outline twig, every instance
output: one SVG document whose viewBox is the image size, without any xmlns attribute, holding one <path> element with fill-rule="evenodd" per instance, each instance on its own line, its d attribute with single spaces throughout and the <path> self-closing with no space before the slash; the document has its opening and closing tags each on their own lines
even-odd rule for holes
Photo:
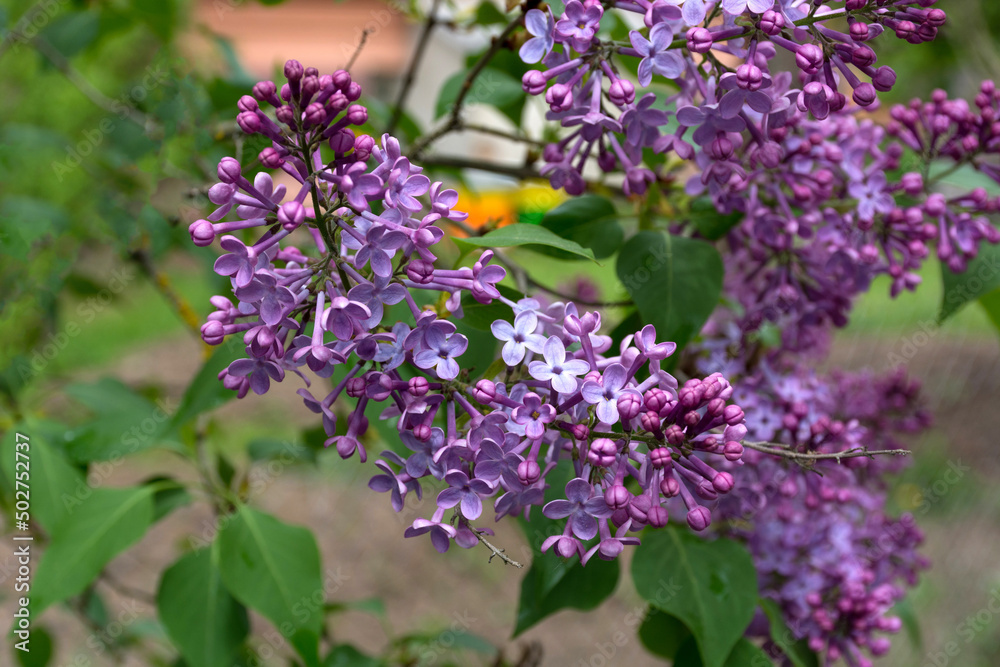
<svg viewBox="0 0 1000 667">
<path fill-rule="evenodd" d="M 437 23 L 437 13 L 441 0 L 434 0 L 426 19 L 408 68 L 406 72 L 394 105 L 393 112 L 385 132 L 392 135 L 402 117 L 404 107 L 418 69 L 422 60 L 433 29 Z"/>
<path fill-rule="evenodd" d="M 504 562 L 517 568 L 523 568 L 523 565 L 507 556 L 504 549 L 498 548 L 483 537 L 483 531 L 472 528 L 478 540 L 491 550 L 492 554 L 489 558 L 488 562 L 492 562 L 493 557 L 498 557 Z"/>
<path fill-rule="evenodd" d="M 519 13 L 492 42 L 490 46 L 469 71 L 462 83 L 461 87 L 452 107 L 451 112 L 445 124 L 423 138 L 415 142 L 410 152 L 415 161 L 419 159 L 425 150 L 436 140 L 460 127 L 461 112 L 465 99 L 471 91 L 474 81 L 497 53 L 506 40 L 521 23 L 523 15 Z"/>
<path fill-rule="evenodd" d="M 907 456 L 912 453 L 908 450 L 903 449 L 885 450 L 871 450 L 866 447 L 858 447 L 841 452 L 831 453 L 809 453 L 797 452 L 780 443 L 758 442 L 741 442 L 744 447 L 764 453 L 796 460 L 816 461 L 821 460 L 834 460 L 840 463 L 842 459 L 865 457 L 869 458 L 879 455 Z"/>
<path fill-rule="evenodd" d="M 369 35 L 371 34 L 372 30 L 368 29 L 363 29 L 359 42 L 354 52 L 348 62 L 343 69 L 350 71 L 352 68 L 357 58 L 360 54 L 367 41 Z"/>
<path fill-rule="evenodd" d="M 495 128 L 476 124 L 460 122 L 459 126 L 455 131 L 472 131 L 495 136 L 516 142 L 528 144 L 536 147 L 543 148 L 547 143 Z"/>
</svg>

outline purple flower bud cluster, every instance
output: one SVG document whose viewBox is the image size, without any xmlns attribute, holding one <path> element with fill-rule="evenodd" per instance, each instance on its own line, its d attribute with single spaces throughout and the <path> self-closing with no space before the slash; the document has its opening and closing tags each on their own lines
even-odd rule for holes
<svg viewBox="0 0 1000 667">
<path fill-rule="evenodd" d="M 215 273 L 230 278 L 232 294 L 211 297 L 214 311 L 202 328 L 203 340 L 213 345 L 241 335 L 246 355 L 218 374 L 221 381 L 240 395 L 263 394 L 292 371 L 312 387 L 307 373 L 333 382 L 332 390 L 314 394 L 304 387 L 298 391 L 308 409 L 322 416 L 327 442 L 344 458 L 368 459 L 363 440 L 369 426 L 366 410 L 370 402 L 387 404 L 380 418 L 393 420 L 409 456 L 383 451 L 369 488 L 390 494 L 391 505 L 400 512 L 409 493 L 422 497 L 421 479 L 443 482 L 432 517 L 414 520 L 405 536 L 429 534 L 435 549 L 475 546 L 485 500 L 493 499 L 496 518 L 524 513 L 537 504 L 550 519 L 567 519 L 565 531 L 544 544 L 563 556 L 615 558 L 643 527 L 667 524 L 666 499 L 679 497 L 691 528 L 705 530 L 711 514 L 704 504 L 733 489 L 733 475 L 709 463 L 738 464 L 742 453 L 744 411 L 728 402 L 734 388 L 718 373 L 680 385 L 659 364 L 676 350 L 674 343 L 658 342 L 652 325 L 625 339 L 616 353 L 609 353 L 611 339 L 598 333 L 601 317 L 561 302 L 544 307 L 532 299 L 510 302 L 496 288 L 506 274 L 486 249 L 470 267 L 447 269 L 436 267 L 435 245 L 444 237 L 438 220 L 464 220 L 454 191 L 432 182 L 400 152 L 399 142 L 386 134 L 379 143 L 350 129 L 368 118 L 357 85 L 343 70 L 327 77 L 292 60 L 285 65 L 286 84 L 260 83 L 239 102 L 239 123 L 244 132 L 265 134 L 273 143 L 258 156 L 265 167 L 283 170 L 293 185 L 276 185 L 267 172 L 247 179 L 235 158 L 223 158 L 208 198 L 219 208 L 189 227 L 193 243 L 206 247 L 218 238 L 224 253 L 215 261 Z M 457 360 L 470 344 L 447 315 L 461 316 L 461 299 L 466 292 L 483 305 L 499 300 L 512 308 L 512 320 L 496 320 L 492 327 L 506 371 L 472 384 Z M 543 504 L 546 477 L 562 460 L 574 470 L 563 499 Z M 342 396 L 356 400 L 354 409 L 340 427 L 333 405 Z M 434 293 L 444 305 L 432 311 L 418 306 L 423 290 Z M 387 316 L 387 308 L 403 303 L 405 319 Z"/>
<path fill-rule="evenodd" d="M 876 66 L 877 56 L 870 43 L 888 29 L 912 44 L 932 40 L 947 18 L 932 0 L 847 0 L 842 3 L 816 3 L 764 0 L 723 0 L 721 23 L 712 3 L 701 0 L 622 0 L 611 4 L 592 0 L 569 0 L 561 17 L 533 8 L 524 18 L 530 36 L 519 53 L 526 63 L 542 63 L 546 69 L 526 72 L 521 83 L 528 94 L 544 96 L 550 119 L 573 131 L 545 148 L 543 172 L 555 187 L 577 195 L 584 190 L 583 170 L 591 155 L 603 171 L 623 171 L 625 194 L 642 194 L 657 176 L 643 164 L 642 150 L 648 148 L 689 160 L 697 154 L 706 178 L 723 181 L 741 173 L 741 166 L 731 159 L 735 150 L 751 148 L 766 162 L 780 161 L 781 149 L 769 138 L 770 127 L 780 127 L 789 114 L 808 113 L 821 120 L 848 107 L 847 97 L 839 91 L 842 82 L 851 88 L 854 105 L 867 108 L 877 102 L 878 93 L 892 89 L 897 76 L 889 66 Z M 600 31 L 606 7 L 641 15 L 646 29 L 629 31 L 629 43 L 615 42 Z M 680 92 L 663 97 L 659 109 L 655 92 L 637 97 L 633 81 L 621 75 L 613 60 L 621 56 L 638 58 L 637 83 L 645 89 L 658 77 L 672 81 Z M 799 75 L 799 88 L 793 88 L 790 72 L 772 72 L 771 63 L 780 50 L 791 55 Z M 722 64 L 735 59 L 742 62 L 734 67 Z M 847 32 L 829 25 L 843 26 L 846 18 Z M 675 129 L 667 130 L 673 114 Z"/>
<path fill-rule="evenodd" d="M 950 100 L 939 90 L 927 104 L 917 102 L 892 110 L 893 120 L 885 130 L 870 120 L 842 113 L 818 122 L 796 112 L 768 130 L 775 154 L 766 157 L 753 145 L 735 151 L 741 174 L 718 181 L 695 177 L 688 183 L 688 192 L 699 192 L 706 185 L 718 210 L 742 214 L 742 223 L 728 235 L 731 252 L 726 288 L 745 310 L 741 325 L 747 331 L 756 330 L 764 320 L 780 324 L 786 345 L 795 350 L 814 347 L 820 328 L 846 325 L 851 302 L 879 275 L 890 275 L 892 296 L 921 282 L 917 273 L 934 248 L 938 258 L 960 273 L 977 253 L 981 243 L 1000 243 L 1000 233 L 986 216 L 1000 211 L 1000 198 L 990 196 L 981 188 L 944 195 L 934 176 L 908 171 L 893 183 L 884 174 L 899 167 L 908 148 L 950 169 L 963 165 L 1000 180 L 1000 173 L 989 161 L 998 149 L 1000 94 L 988 81 L 977 98 L 977 114 L 963 101 Z"/>
<path fill-rule="evenodd" d="M 821 476 L 788 460 L 749 450 L 740 473 L 738 490 L 721 501 L 718 514 L 728 522 L 725 532 L 746 543 L 754 557 L 762 596 L 776 601 L 796 639 L 807 639 L 810 648 L 831 662 L 843 659 L 849 665 L 871 666 L 866 653 L 876 656 L 886 653 L 891 645 L 884 633 L 897 633 L 902 623 L 889 612 L 928 563 L 916 550 L 923 538 L 911 515 L 895 518 L 887 515 L 883 469 L 886 459 L 855 458 L 814 463 Z M 927 425 L 926 415 L 916 397 L 917 387 L 898 372 L 874 380 L 870 373 L 840 374 L 825 378 L 802 368 L 764 366 L 740 381 L 735 395 L 748 410 L 748 439 L 791 443 L 797 451 L 830 453 L 893 442 L 898 435 L 918 431 Z"/>
<path fill-rule="evenodd" d="M 543 309 L 530 298 L 516 304 L 513 324 L 500 319 L 493 324 L 494 335 L 504 343 L 501 355 L 507 368 L 503 378 L 478 380 L 471 395 L 491 412 L 481 417 L 473 416 L 467 444 L 472 473 L 490 483 L 500 495 L 495 506 L 498 516 L 527 512 L 531 505 L 541 503 L 546 477 L 564 457 L 573 468 L 574 478 L 565 486 L 566 498 L 548 502 L 541 512 L 550 519 L 568 519 L 563 532 L 546 538 L 541 547 L 568 558 L 578 556 L 584 564 L 595 554 L 604 559 L 615 559 L 626 545 L 639 543 L 634 533 L 647 526 L 662 527 L 668 523 L 667 501 L 674 498 L 683 505 L 688 526 L 697 531 L 706 530 L 712 518 L 706 505 L 733 489 L 733 474 L 719 470 L 713 461 L 738 464 L 743 453 L 744 415 L 739 407 L 728 402 L 733 388 L 718 372 L 702 380 L 694 378 L 679 386 L 677 380 L 661 368 L 661 362 L 674 352 L 676 345 L 657 341 L 651 324 L 625 339 L 613 355 L 611 338 L 598 334 L 601 319 L 598 313 L 579 314 L 572 304 L 557 303 Z"/>
</svg>

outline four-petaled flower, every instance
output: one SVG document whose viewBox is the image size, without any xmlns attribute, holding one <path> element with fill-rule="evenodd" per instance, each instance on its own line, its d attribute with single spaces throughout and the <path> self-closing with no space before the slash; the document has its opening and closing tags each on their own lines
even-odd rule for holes
<svg viewBox="0 0 1000 667">
<path fill-rule="evenodd" d="M 491 326 L 491 331 L 498 340 L 505 342 L 501 354 L 503 361 L 509 366 L 514 366 L 522 362 L 527 349 L 537 353 L 541 352 L 545 343 L 545 337 L 535 333 L 538 321 L 537 316 L 533 311 L 523 311 L 516 316 L 513 325 L 504 320 L 495 320 Z"/>
<path fill-rule="evenodd" d="M 468 346 L 468 339 L 463 335 L 456 333 L 446 334 L 442 327 L 429 326 L 426 329 L 423 341 L 424 348 L 414 354 L 414 364 L 421 368 L 428 369 L 433 366 L 438 377 L 443 380 L 453 380 L 459 375 L 460 367 L 455 358 L 464 353 Z"/>
<path fill-rule="evenodd" d="M 437 504 L 439 508 L 449 509 L 458 505 L 462 516 L 469 520 L 476 520 L 482 513 L 482 503 L 481 496 L 489 496 L 494 492 L 494 488 L 486 481 L 478 478 L 470 479 L 463 471 L 453 470 L 445 475 L 445 481 L 451 486 L 441 491 L 437 498 Z"/>
<path fill-rule="evenodd" d="M 681 76 L 685 70 L 685 61 L 682 56 L 670 48 L 673 40 L 673 34 L 668 24 L 660 23 L 653 26 L 647 39 L 638 31 L 630 31 L 630 40 L 634 49 L 642 58 L 638 67 L 638 79 L 643 88 L 650 85 L 653 72 L 669 79 L 675 79 Z"/>
<path fill-rule="evenodd" d="M 583 479 L 577 478 L 570 481 L 565 487 L 566 499 L 557 499 L 546 504 L 543 509 L 543 514 L 550 519 L 557 519 L 568 518 L 568 522 L 574 535 L 581 540 L 589 540 L 595 537 L 598 531 L 598 525 L 596 519 L 605 519 L 611 516 L 613 511 L 606 503 L 602 495 L 592 496 L 593 488 L 591 484 Z"/>
<path fill-rule="evenodd" d="M 633 393 L 641 399 L 639 392 L 631 388 L 626 388 L 627 378 L 627 372 L 622 365 L 616 363 L 608 366 L 603 373 L 602 382 L 589 380 L 582 386 L 582 396 L 586 402 L 597 405 L 596 411 L 599 419 L 605 424 L 615 424 L 619 419 L 619 413 L 617 403 L 619 396 L 624 393 Z"/>
<path fill-rule="evenodd" d="M 525 26 L 527 30 L 533 37 L 525 42 L 519 50 L 520 57 L 523 62 L 531 64 L 539 62 L 552 50 L 554 43 L 554 20 L 551 15 L 551 9 L 548 13 L 537 9 L 532 9 L 525 14 Z"/>
<path fill-rule="evenodd" d="M 529 438 L 536 440 L 544 436 L 546 424 L 550 423 L 555 419 L 556 413 L 555 407 L 548 403 L 543 403 L 539 395 L 533 392 L 529 392 L 524 395 L 522 405 L 513 409 L 512 416 L 514 422 L 525 427 L 525 435 Z"/>
<path fill-rule="evenodd" d="M 560 338 L 553 336 L 546 341 L 542 350 L 544 361 L 532 361 L 529 365 L 529 372 L 531 376 L 538 380 L 551 382 L 553 390 L 563 393 L 571 393 L 577 389 L 577 377 L 586 373 L 591 369 L 586 361 L 576 359 L 566 360 L 566 353 L 564 345 Z"/>
</svg>

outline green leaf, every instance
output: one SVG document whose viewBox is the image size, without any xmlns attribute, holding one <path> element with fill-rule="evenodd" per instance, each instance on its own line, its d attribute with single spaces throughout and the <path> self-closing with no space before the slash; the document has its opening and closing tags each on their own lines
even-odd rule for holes
<svg viewBox="0 0 1000 667">
<path fill-rule="evenodd" d="M 704 237 L 713 241 L 724 237 L 731 229 L 739 224 L 743 218 L 743 214 L 738 212 L 727 214 L 720 213 L 713 203 L 711 197 L 705 196 L 692 201 L 689 211 L 689 220 Z"/>
<path fill-rule="evenodd" d="M 89 490 L 82 474 L 67 462 L 64 456 L 47 442 L 36 430 L 26 425 L 19 425 L 9 430 L 0 447 L 2 458 L 0 464 L 12 489 L 16 489 L 16 473 L 25 473 L 24 468 L 16 469 L 15 432 L 30 436 L 29 447 L 26 453 L 29 457 L 27 478 L 30 482 L 31 518 L 39 522 L 50 534 L 69 512 L 62 496 Z"/>
<path fill-rule="evenodd" d="M 628 240 L 622 248 L 617 261 L 617 274 L 632 297 L 644 321 L 656 326 L 658 340 L 675 342 L 680 349 L 700 331 L 717 304 L 721 291 L 723 275 L 722 260 L 717 250 L 706 242 L 659 232 L 643 231 Z"/>
<path fill-rule="evenodd" d="M 595 259 L 593 251 L 573 241 L 562 238 L 546 228 L 537 225 L 521 223 L 515 223 L 490 232 L 482 236 L 455 239 L 456 245 L 465 252 L 470 247 L 499 247 L 526 246 L 530 249 L 534 246 L 539 246 L 555 248 L 591 260 Z"/>
<path fill-rule="evenodd" d="M 507 24 L 507 17 L 491 2 L 481 2 L 477 8 L 472 22 L 477 25 L 481 25 L 485 26 L 499 24 Z"/>
<path fill-rule="evenodd" d="M 192 497 L 183 484 L 169 477 L 155 477 L 144 481 L 146 485 L 155 484 L 155 489 L 153 497 L 154 510 L 153 521 L 158 521 L 173 511 L 188 504 L 192 501 Z"/>
<path fill-rule="evenodd" d="M 104 378 L 92 384 L 75 384 L 68 387 L 65 392 L 87 407 L 94 414 L 94 419 L 80 428 L 69 440 L 66 449 L 70 457 L 80 462 L 119 460 L 125 456 L 143 451 L 160 444 L 161 437 L 166 430 L 170 419 L 169 404 L 165 402 L 151 402 L 115 378 Z"/>
<path fill-rule="evenodd" d="M 72 11 L 59 15 L 41 31 L 41 36 L 66 58 L 70 58 L 90 46 L 98 35 L 100 20 L 100 14 L 96 11 Z"/>
<path fill-rule="evenodd" d="M 153 34 L 164 44 L 169 43 L 177 21 L 177 8 L 175 0 L 131 0 L 132 10 L 137 19 L 148 27 Z"/>
<path fill-rule="evenodd" d="M 996 289 L 980 297 L 979 302 L 982 307 L 991 321 L 1000 333 L 1000 289 Z"/>
<path fill-rule="evenodd" d="M 317 635 L 323 619 L 324 588 L 321 578 L 319 551 L 314 537 L 308 529 L 286 524 L 271 516 L 242 505 L 218 534 L 219 564 L 225 585 L 236 599 L 266 616 L 281 630 L 285 627 L 308 630 Z"/>
<path fill-rule="evenodd" d="M 215 546 L 186 554 L 163 573 L 157 593 L 157 606 L 159 617 L 169 637 L 190 667 L 211 667 L 231 663 L 234 654 L 248 633 L 249 625 L 246 609 L 236 601 L 223 585 L 220 572 L 215 560 L 218 556 Z"/>
<path fill-rule="evenodd" d="M 638 630 L 638 635 L 644 647 L 649 651 L 657 656 L 673 660 L 679 649 L 691 635 L 686 626 L 678 619 L 651 606 L 647 610 L 646 616 Z"/>
<path fill-rule="evenodd" d="M 919 618 L 909 597 L 905 597 L 898 601 L 891 610 L 892 614 L 900 618 L 909 640 L 915 649 L 922 652 L 923 648 L 923 638 Z"/>
<path fill-rule="evenodd" d="M 591 249 L 596 259 L 602 259 L 613 255 L 621 245 L 624 237 L 624 231 L 619 223 L 615 208 L 612 202 L 606 198 L 595 195 L 582 195 L 568 200 L 545 214 L 541 222 L 541 226 L 564 238 L 575 242 L 584 247 Z"/>
<path fill-rule="evenodd" d="M 746 639 L 740 637 L 723 663 L 719 663 L 724 667 L 773 667 L 773 663 L 764 651 Z M 698 645 L 693 639 L 689 639 L 679 650 L 673 663 L 675 667 L 706 667 L 711 663 L 706 663 L 698 650 Z"/>
<path fill-rule="evenodd" d="M 491 67 L 485 67 L 473 81 L 469 90 L 463 101 L 463 106 L 475 104 L 487 104 L 497 107 L 510 107 L 527 97 L 520 82 L 504 72 Z M 449 78 L 442 87 L 435 106 L 435 118 L 439 118 L 450 112 L 462 89 L 467 73 L 463 70 Z"/>
<path fill-rule="evenodd" d="M 938 320 L 942 323 L 969 302 L 988 294 L 1000 286 L 1000 245 L 982 244 L 976 258 L 970 261 L 965 272 L 959 274 L 953 273 L 942 261 L 943 294 Z"/>
<path fill-rule="evenodd" d="M 15 653 L 18 664 L 22 667 L 44 667 L 49 664 L 52 657 L 54 641 L 45 627 L 33 626 L 30 632 L 30 638 L 28 644 L 29 651 L 10 649 Z M 16 639 L 18 643 L 22 640 Z"/>
<path fill-rule="evenodd" d="M 632 561 L 632 575 L 638 593 L 653 605 L 679 619 L 692 633 L 701 651 L 706 667 L 720 667 L 752 619 L 757 605 L 756 571 L 751 557 L 744 547 L 728 539 L 718 539 L 709 543 L 686 530 L 671 525 L 661 529 L 645 533 Z"/>
<path fill-rule="evenodd" d="M 142 486 L 133 488 L 93 488 L 91 495 L 69 507 L 67 515 L 52 529 L 51 541 L 40 561 L 32 590 L 33 613 L 39 614 L 50 605 L 78 594 L 92 582 L 111 559 L 141 539 L 153 521 L 153 487 Z"/>
<path fill-rule="evenodd" d="M 778 604 L 773 600 L 762 597 L 759 601 L 760 606 L 769 620 L 769 629 L 771 638 L 792 663 L 796 667 L 818 667 L 819 662 L 816 654 L 809 649 L 806 640 L 797 640 L 785 622 Z"/>
<path fill-rule="evenodd" d="M 348 644 L 339 644 L 331 648 L 323 663 L 323 667 L 378 667 L 384 663 L 380 660 L 364 654 L 352 645 Z"/>
<path fill-rule="evenodd" d="M 499 319 L 510 321 L 513 319 L 513 312 L 510 306 L 496 299 L 491 304 L 482 304 L 468 293 L 463 296 L 462 304 L 463 316 L 462 321 L 469 326 L 484 331 L 489 331 L 493 322 Z M 496 285 L 502 296 L 515 302 L 525 297 L 522 293 L 503 285 Z"/>
<path fill-rule="evenodd" d="M 190 383 L 172 420 L 172 425 L 178 427 L 202 413 L 214 409 L 236 397 L 236 392 L 225 388 L 218 378 L 219 372 L 244 353 L 241 336 L 232 336 L 218 348 L 202 367 Z"/>
</svg>

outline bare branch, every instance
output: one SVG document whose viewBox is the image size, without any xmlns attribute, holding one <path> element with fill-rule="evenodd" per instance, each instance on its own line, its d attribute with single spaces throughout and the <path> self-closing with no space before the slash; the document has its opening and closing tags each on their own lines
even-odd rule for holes
<svg viewBox="0 0 1000 667">
<path fill-rule="evenodd" d="M 494 557 L 498 557 L 506 563 L 520 569 L 523 568 L 523 565 L 507 556 L 504 549 L 496 547 L 483 537 L 484 532 L 473 528 L 473 532 L 475 533 L 478 540 L 491 550 L 492 553 L 489 559 L 491 563 Z"/>
<path fill-rule="evenodd" d="M 402 117 L 405 104 L 419 67 L 429 42 L 429 38 L 437 22 L 437 13 L 441 0 L 434 0 L 426 18 L 420 35 L 408 68 L 406 72 L 394 105 L 392 115 L 385 132 L 392 135 Z"/>
</svg>

